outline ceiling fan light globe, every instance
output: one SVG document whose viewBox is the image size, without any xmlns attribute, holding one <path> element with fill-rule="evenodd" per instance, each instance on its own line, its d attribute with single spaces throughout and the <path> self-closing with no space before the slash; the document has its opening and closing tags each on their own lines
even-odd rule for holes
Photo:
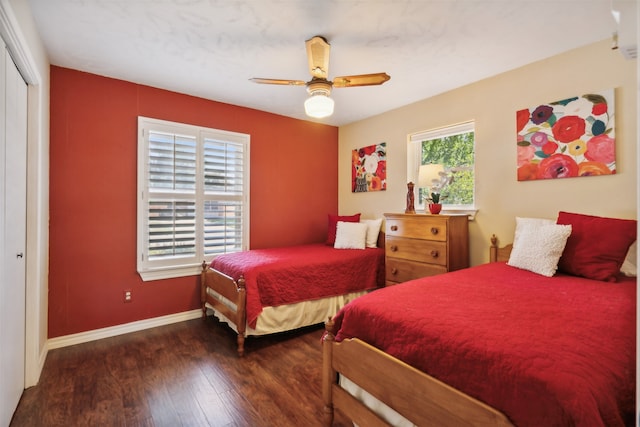
<svg viewBox="0 0 640 427">
<path fill-rule="evenodd" d="M 333 114 L 334 108 L 334 100 L 324 94 L 320 93 L 321 94 L 313 94 L 305 101 L 304 105 L 306 114 L 311 117 L 316 118 L 322 118 L 327 117 Z"/>
</svg>

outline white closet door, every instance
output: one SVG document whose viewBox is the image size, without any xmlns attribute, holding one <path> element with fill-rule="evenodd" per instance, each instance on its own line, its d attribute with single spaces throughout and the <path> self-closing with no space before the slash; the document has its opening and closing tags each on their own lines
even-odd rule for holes
<svg viewBox="0 0 640 427">
<path fill-rule="evenodd" d="M 25 280 L 26 218 L 26 167 L 27 125 L 27 87 L 3 44 L 1 64 L 2 73 L 0 99 L 3 105 L 0 109 L 0 125 L 0 168 L 2 168 L 2 184 L 0 192 L 2 234 L 0 238 L 1 245 L 0 286 L 0 426 L 8 426 L 24 389 L 25 353 L 25 300 L 26 284 Z"/>
</svg>

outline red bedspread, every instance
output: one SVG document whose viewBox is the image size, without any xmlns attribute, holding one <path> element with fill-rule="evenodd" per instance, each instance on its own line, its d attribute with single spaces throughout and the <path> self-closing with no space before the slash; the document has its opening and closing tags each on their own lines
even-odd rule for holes
<svg viewBox="0 0 640 427">
<path fill-rule="evenodd" d="M 211 267 L 236 279 L 243 275 L 246 281 L 247 295 L 247 319 L 249 326 L 255 328 L 257 319 L 263 307 L 284 305 L 375 288 L 384 285 L 384 250 L 380 248 L 368 248 L 363 250 L 347 249 L 335 249 L 324 244 L 300 245 L 299 246 L 253 250 L 219 256 L 213 260 Z"/>
<path fill-rule="evenodd" d="M 635 397 L 635 329 L 636 279 L 624 279 L 618 283 L 607 283 L 565 275 L 549 278 L 499 263 L 491 263 L 443 275 L 425 278 L 378 290 L 351 302 L 336 315 L 337 341 L 357 337 L 414 366 L 503 412 L 518 426 L 616 426 L 633 425 Z"/>
</svg>

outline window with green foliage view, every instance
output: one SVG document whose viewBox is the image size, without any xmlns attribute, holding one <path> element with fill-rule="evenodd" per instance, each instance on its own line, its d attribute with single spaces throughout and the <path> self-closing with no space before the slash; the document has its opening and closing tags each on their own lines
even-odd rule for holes
<svg viewBox="0 0 640 427">
<path fill-rule="evenodd" d="M 441 191 L 441 203 L 447 208 L 469 208 L 474 206 L 474 122 L 469 122 L 411 135 L 410 139 L 416 152 L 412 154 L 415 159 L 414 164 L 418 166 L 430 163 L 443 165 L 448 179 Z M 422 206 L 428 189 L 419 188 L 417 193 L 418 197 L 418 205 Z"/>
</svg>

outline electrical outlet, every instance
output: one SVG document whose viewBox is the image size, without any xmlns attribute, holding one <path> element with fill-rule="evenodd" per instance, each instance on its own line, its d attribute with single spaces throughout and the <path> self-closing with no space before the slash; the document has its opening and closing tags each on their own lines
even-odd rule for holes
<svg viewBox="0 0 640 427">
<path fill-rule="evenodd" d="M 132 302 L 132 291 L 130 290 L 125 290 L 124 293 L 124 302 L 127 303 Z"/>
</svg>

